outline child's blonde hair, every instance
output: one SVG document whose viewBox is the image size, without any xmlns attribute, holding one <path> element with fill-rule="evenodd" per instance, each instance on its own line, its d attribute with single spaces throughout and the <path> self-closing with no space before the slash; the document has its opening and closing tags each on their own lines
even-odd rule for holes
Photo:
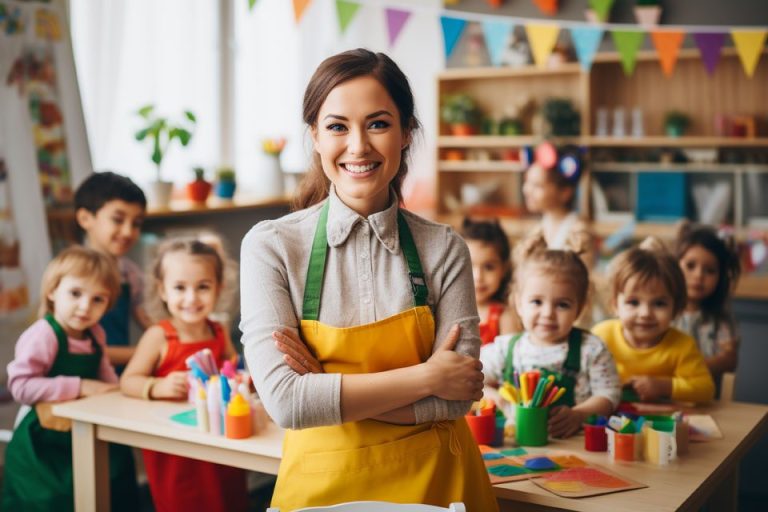
<svg viewBox="0 0 768 512">
<path fill-rule="evenodd" d="M 163 263 L 165 256 L 174 253 L 181 253 L 203 258 L 209 261 L 213 268 L 215 277 L 221 291 L 226 290 L 235 291 L 236 286 L 231 285 L 237 280 L 231 278 L 231 274 L 236 274 L 236 264 L 232 264 L 226 254 L 220 239 L 215 235 L 208 233 L 195 237 L 174 238 L 161 243 L 158 247 L 155 259 L 151 269 L 150 277 L 155 285 L 147 288 L 146 311 L 154 321 L 169 317 L 169 313 L 166 303 L 162 300 L 158 291 L 164 279 L 164 270 Z M 230 301 L 225 299 L 220 292 L 216 306 L 217 310 L 226 309 Z M 234 295 L 231 292 L 228 296 Z"/>
<path fill-rule="evenodd" d="M 56 290 L 64 276 L 72 276 L 93 280 L 103 285 L 109 292 L 108 310 L 116 303 L 120 290 L 120 277 L 115 260 L 110 256 L 82 246 L 71 246 L 58 254 L 48 265 L 42 277 L 41 290 L 41 301 L 38 313 L 40 318 L 49 313 L 53 313 L 54 303 L 47 297 Z"/>
<path fill-rule="evenodd" d="M 578 308 L 580 312 L 587 302 L 590 287 L 589 272 L 581 257 L 587 248 L 583 237 L 578 234 L 571 235 L 566 242 L 567 249 L 562 250 L 548 249 L 547 243 L 542 234 L 538 234 L 522 241 L 516 245 L 514 253 L 515 257 L 515 270 L 513 280 L 513 289 L 518 294 L 525 275 L 529 274 L 531 267 L 535 266 L 556 278 L 568 281 L 574 286 L 578 303 Z"/>
<path fill-rule="evenodd" d="M 629 280 L 637 277 L 637 285 L 643 285 L 655 279 L 659 280 L 672 297 L 674 317 L 681 312 L 685 306 L 687 298 L 686 286 L 684 276 L 675 257 L 668 251 L 661 241 L 654 237 L 647 237 L 642 243 L 623 252 L 614 258 L 610 265 L 609 273 L 611 282 L 612 297 L 615 302 L 619 294 L 623 292 Z"/>
</svg>

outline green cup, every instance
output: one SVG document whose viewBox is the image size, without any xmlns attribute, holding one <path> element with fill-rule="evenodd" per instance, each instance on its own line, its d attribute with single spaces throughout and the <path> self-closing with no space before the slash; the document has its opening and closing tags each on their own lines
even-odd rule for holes
<svg viewBox="0 0 768 512">
<path fill-rule="evenodd" d="M 548 407 L 523 407 L 518 405 L 516 408 L 516 440 L 518 445 L 523 446 L 543 446 L 547 444 L 548 440 Z"/>
</svg>

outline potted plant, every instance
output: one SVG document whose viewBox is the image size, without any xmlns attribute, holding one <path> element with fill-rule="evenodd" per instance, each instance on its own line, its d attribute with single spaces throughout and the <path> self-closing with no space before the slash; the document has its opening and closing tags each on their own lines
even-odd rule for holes
<svg viewBox="0 0 768 512">
<path fill-rule="evenodd" d="M 236 188 L 235 173 L 234 169 L 227 167 L 222 167 L 217 170 L 214 191 L 216 196 L 222 199 L 232 199 Z"/>
<path fill-rule="evenodd" d="M 156 180 L 152 185 L 149 196 L 150 204 L 156 207 L 167 207 L 173 184 L 162 180 L 162 161 L 175 138 L 184 148 L 188 145 L 193 135 L 193 131 L 196 124 L 196 116 L 190 111 L 184 111 L 184 118 L 179 122 L 173 122 L 166 117 L 156 114 L 154 105 L 149 104 L 138 110 L 137 114 L 144 122 L 144 127 L 135 133 L 136 140 L 140 142 L 147 140 L 151 141 L 152 151 L 150 157 L 156 168 Z"/>
<path fill-rule="evenodd" d="M 205 170 L 201 167 L 195 167 L 193 170 L 195 176 L 195 180 L 186 185 L 186 193 L 189 200 L 195 203 L 205 203 L 213 185 L 204 179 Z"/>
<path fill-rule="evenodd" d="M 475 101 L 468 95 L 463 93 L 457 93 L 459 94 L 449 95 L 444 98 L 441 110 L 441 118 L 450 128 L 452 134 L 461 136 L 472 135 L 476 133 L 482 117 L 480 109 L 476 105 Z"/>
<path fill-rule="evenodd" d="M 659 0 L 637 0 L 634 9 L 636 20 L 641 26 L 652 27 L 658 24 L 662 11 L 661 7 L 659 4 Z"/>
<path fill-rule="evenodd" d="M 547 135 L 560 136 L 578 136 L 580 133 L 580 114 L 575 109 L 571 100 L 564 98 L 549 98 L 544 103 L 542 109 L 542 113 L 549 126 L 549 130 L 547 130 Z"/>
<path fill-rule="evenodd" d="M 666 134 L 671 137 L 681 137 L 690 124 L 690 117 L 682 112 L 676 111 L 670 111 L 666 113 L 664 124 Z"/>
</svg>

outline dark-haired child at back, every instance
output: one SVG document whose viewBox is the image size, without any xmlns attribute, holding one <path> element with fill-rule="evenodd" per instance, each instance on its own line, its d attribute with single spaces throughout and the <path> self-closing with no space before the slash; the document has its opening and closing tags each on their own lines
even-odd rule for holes
<svg viewBox="0 0 768 512">
<path fill-rule="evenodd" d="M 143 290 L 142 270 L 125 256 L 138 240 L 146 211 L 147 202 L 143 192 L 130 178 L 108 171 L 92 174 L 80 184 L 75 193 L 75 214 L 78 227 L 84 234 L 84 242 L 86 246 L 110 255 L 116 260 L 121 278 L 121 290 L 117 301 L 99 322 L 106 332 L 108 345 L 107 352 L 112 363 L 117 366 L 125 365 L 133 354 L 134 348 L 129 346 L 129 327 L 131 316 L 144 330 L 152 324 L 142 306 Z"/>
</svg>

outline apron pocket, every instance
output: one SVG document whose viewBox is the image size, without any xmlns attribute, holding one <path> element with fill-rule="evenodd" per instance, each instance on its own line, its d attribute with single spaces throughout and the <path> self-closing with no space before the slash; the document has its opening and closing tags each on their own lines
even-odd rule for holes
<svg viewBox="0 0 768 512">
<path fill-rule="evenodd" d="M 301 468 L 303 473 L 352 472 L 363 470 L 367 468 L 395 464 L 405 460 L 410 461 L 440 449 L 441 443 L 438 433 L 433 429 L 428 430 L 394 441 L 366 447 L 348 450 L 341 450 L 309 453 L 302 456 Z"/>
</svg>

